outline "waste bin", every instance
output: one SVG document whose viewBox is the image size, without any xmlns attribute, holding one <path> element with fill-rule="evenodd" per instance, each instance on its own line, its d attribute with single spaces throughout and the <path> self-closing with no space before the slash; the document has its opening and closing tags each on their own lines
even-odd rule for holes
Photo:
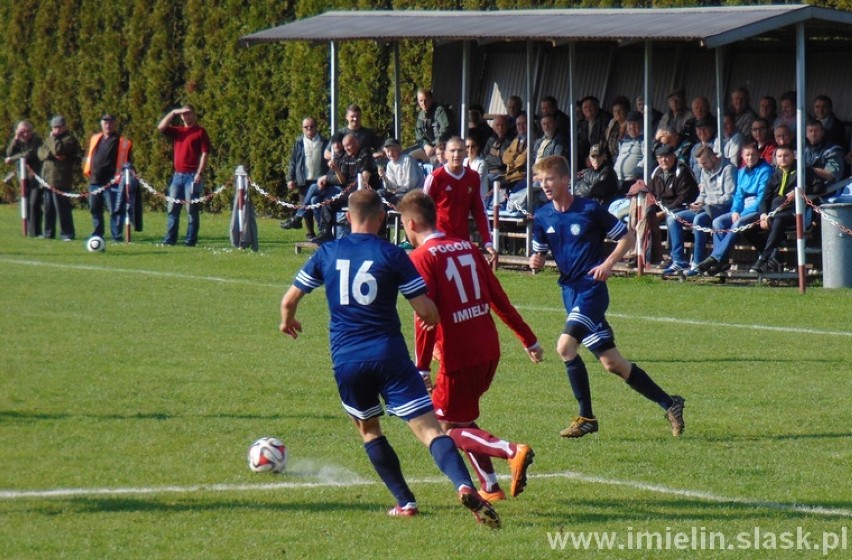
<svg viewBox="0 0 852 560">
<path fill-rule="evenodd" d="M 848 232 L 852 227 L 852 203 L 838 203 L 836 204 L 824 204 L 819 207 L 823 216 L 821 222 L 823 284 L 825 288 L 852 288 L 852 236 Z M 842 231 L 835 223 L 839 224 L 845 228 L 847 232 Z"/>
</svg>

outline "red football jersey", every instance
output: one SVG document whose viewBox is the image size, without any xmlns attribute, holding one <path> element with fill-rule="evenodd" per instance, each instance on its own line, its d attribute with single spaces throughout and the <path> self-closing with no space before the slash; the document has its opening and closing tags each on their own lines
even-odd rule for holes
<svg viewBox="0 0 852 560">
<path fill-rule="evenodd" d="M 427 285 L 429 297 L 435 302 L 440 314 L 440 322 L 436 329 L 428 332 L 415 320 L 416 362 L 419 370 L 429 370 L 435 343 L 441 355 L 441 367 L 443 371 L 454 371 L 499 359 L 500 353 L 498 333 L 490 312 L 492 308 L 506 325 L 510 327 L 526 348 L 533 346 L 537 341 L 535 335 L 514 307 L 481 252 L 471 242 L 446 236 L 442 233 L 434 233 L 424 243 L 409 255 Z"/>
<path fill-rule="evenodd" d="M 451 237 L 466 240 L 470 240 L 469 225 L 469 216 L 473 216 L 483 244 L 491 243 L 491 238 L 488 222 L 480 192 L 480 178 L 477 172 L 465 167 L 462 168 L 462 173 L 459 177 L 449 172 L 446 166 L 442 166 L 427 177 L 424 187 L 424 192 L 434 200 L 436 207 L 436 229 Z"/>
</svg>

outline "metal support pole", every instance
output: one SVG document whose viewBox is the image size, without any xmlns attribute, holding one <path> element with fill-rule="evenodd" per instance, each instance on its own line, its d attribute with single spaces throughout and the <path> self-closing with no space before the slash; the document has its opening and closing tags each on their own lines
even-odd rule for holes
<svg viewBox="0 0 852 560">
<path fill-rule="evenodd" d="M 128 245 L 131 241 L 131 236 L 133 208 L 130 195 L 131 191 L 131 182 L 132 176 L 131 167 L 128 165 L 123 169 L 125 186 L 124 198 L 125 206 L 125 213 L 124 220 L 125 224 L 124 233 L 124 240 Z M 110 196 L 109 191 L 104 194 Z M 118 197 L 122 196 L 119 192 Z"/>
<path fill-rule="evenodd" d="M 797 249 L 797 267 L 800 293 L 806 293 L 804 223 L 805 162 L 804 158 L 805 104 L 806 95 L 805 76 L 805 43 L 804 24 L 799 22 L 796 26 L 796 80 L 797 102 L 797 150 L 796 173 L 797 177 L 795 193 L 795 206 Z"/>
<path fill-rule="evenodd" d="M 394 137 L 402 141 L 401 89 L 400 86 L 400 55 L 399 42 L 394 42 L 393 47 L 394 73 Z"/>
<path fill-rule="evenodd" d="M 459 135 L 463 138 L 467 136 L 467 112 L 468 102 L 470 95 L 470 41 L 463 41 L 462 46 L 462 55 L 461 97 L 458 116 L 459 120 Z"/>
<path fill-rule="evenodd" d="M 28 198 L 27 169 L 25 157 L 21 157 L 17 163 L 17 170 L 20 188 L 20 206 L 22 222 L 22 235 L 26 238 L 28 229 Z"/>
<path fill-rule="evenodd" d="M 330 41 L 330 134 L 334 134 L 337 130 L 337 104 L 338 82 L 338 58 L 337 45 L 335 41 Z"/>
<path fill-rule="evenodd" d="M 574 194 L 574 188 L 577 171 L 577 130 L 574 87 L 576 51 L 576 43 L 572 41 L 569 45 L 568 90 L 568 100 L 567 113 L 569 117 L 571 138 L 568 139 L 570 146 L 570 155 L 569 168 L 571 172 L 571 180 L 570 185 L 571 193 Z"/>
<path fill-rule="evenodd" d="M 533 49 L 532 42 L 528 40 L 526 46 L 526 61 L 525 92 L 527 120 L 527 152 L 526 165 L 527 191 L 527 210 L 531 215 L 534 211 L 532 159 L 534 156 L 531 152 L 533 148 L 533 129 L 534 113 L 532 107 L 532 63 Z M 525 256 L 528 257 L 532 255 L 532 233 L 533 225 L 532 221 L 527 220 L 526 226 L 525 245 Z"/>
<path fill-rule="evenodd" d="M 652 42 L 646 39 L 644 53 L 644 79 L 643 88 L 644 108 L 643 121 L 644 155 L 645 166 L 643 172 L 643 178 L 647 189 L 651 189 L 651 164 L 653 157 L 651 150 L 653 144 L 652 140 L 651 121 L 653 109 L 651 86 L 652 60 Z M 637 235 L 636 244 L 637 276 L 643 276 L 645 263 L 645 247 L 642 237 Z M 645 207 L 645 196 L 641 194 L 637 200 L 637 212 L 641 213 L 637 218 L 637 224 L 639 219 L 644 219 Z"/>
<path fill-rule="evenodd" d="M 724 130 L 723 126 L 724 120 L 724 113 L 723 108 L 724 104 L 723 97 L 723 90 L 724 86 L 722 77 L 724 57 L 723 56 L 723 47 L 717 47 L 714 52 L 715 56 L 715 87 L 717 114 L 717 138 L 719 141 L 720 157 L 724 158 L 726 142 L 724 138 Z"/>
</svg>

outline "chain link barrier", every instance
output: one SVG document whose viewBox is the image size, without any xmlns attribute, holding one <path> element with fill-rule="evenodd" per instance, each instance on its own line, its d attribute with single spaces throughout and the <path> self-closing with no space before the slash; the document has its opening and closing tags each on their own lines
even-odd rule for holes
<svg viewBox="0 0 852 560">
<path fill-rule="evenodd" d="M 357 183 L 351 183 L 334 196 L 317 204 L 301 205 L 282 200 L 266 191 L 249 177 L 248 182 L 253 189 L 266 199 L 284 208 L 295 210 L 314 210 L 330 205 L 357 187 Z M 651 193 L 646 193 L 648 204 L 654 204 L 669 217 L 687 228 L 710 234 L 721 233 L 741 233 L 758 226 L 759 222 L 752 222 L 743 226 L 726 229 L 715 229 L 697 225 L 680 217 L 673 211 L 662 205 Z M 206 203 L 214 197 L 233 185 L 233 178 L 210 193 L 190 200 L 178 199 L 159 192 L 135 172 L 134 175 L 144 189 L 153 195 L 170 203 L 185 205 Z M 28 171 L 43 188 L 70 199 L 79 199 L 100 194 L 118 183 L 114 182 L 90 192 L 69 192 L 60 190 L 49 184 L 31 168 L 27 166 Z M 852 229 L 841 224 L 821 211 L 819 205 L 806 196 L 802 196 L 806 204 L 844 234 L 852 236 Z M 521 214 L 530 221 L 534 216 L 520 205 L 507 197 L 506 203 L 507 209 Z M 794 199 L 788 199 L 780 206 L 768 214 L 770 219 L 792 203 Z M 381 197 L 384 204 L 395 211 L 395 205 Z"/>
</svg>

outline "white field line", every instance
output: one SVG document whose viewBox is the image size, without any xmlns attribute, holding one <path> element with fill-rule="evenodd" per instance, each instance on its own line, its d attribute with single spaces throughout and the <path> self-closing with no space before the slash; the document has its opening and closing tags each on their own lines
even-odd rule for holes
<svg viewBox="0 0 852 560">
<path fill-rule="evenodd" d="M 323 487 L 347 487 L 378 485 L 379 481 L 367 480 L 351 480 L 343 482 L 336 481 L 300 482 L 283 482 L 248 484 L 215 484 L 178 486 L 95 488 L 75 488 L 44 490 L 0 490 L 0 500 L 89 497 L 94 496 L 148 495 L 161 494 L 183 494 L 205 492 L 263 492 L 287 489 L 303 489 Z M 811 505 L 794 504 L 744 498 L 723 496 L 701 491 L 679 489 L 636 481 L 613 479 L 588 475 L 571 471 L 563 471 L 554 473 L 530 474 L 529 479 L 567 479 L 587 483 L 630 488 L 640 491 L 699 500 L 707 502 L 739 505 L 752 508 L 791 512 L 810 515 L 852 518 L 852 510 Z M 414 484 L 446 484 L 447 480 L 442 477 L 428 477 L 408 481 Z M 498 478 L 507 479 L 505 474 Z"/>
<path fill-rule="evenodd" d="M 0 257 L 0 262 L 30 266 L 44 266 L 65 269 L 101 271 L 111 273 L 124 273 L 157 277 L 185 279 L 195 281 L 207 281 L 225 284 L 229 284 L 276 288 L 283 292 L 290 283 L 269 283 L 255 282 L 250 280 L 186 274 L 138 269 L 125 269 L 91 265 L 73 265 L 31 260 L 10 259 Z M 607 313 L 608 317 L 613 317 L 623 319 L 720 328 L 730 328 L 801 334 L 811 334 L 821 336 L 833 336 L 852 337 L 852 331 L 832 330 L 739 323 L 725 323 L 701 320 L 695 320 L 673 317 L 658 317 L 617 313 Z M 517 309 L 521 310 L 557 313 L 565 313 L 563 307 L 531 306 L 518 305 Z"/>
</svg>

